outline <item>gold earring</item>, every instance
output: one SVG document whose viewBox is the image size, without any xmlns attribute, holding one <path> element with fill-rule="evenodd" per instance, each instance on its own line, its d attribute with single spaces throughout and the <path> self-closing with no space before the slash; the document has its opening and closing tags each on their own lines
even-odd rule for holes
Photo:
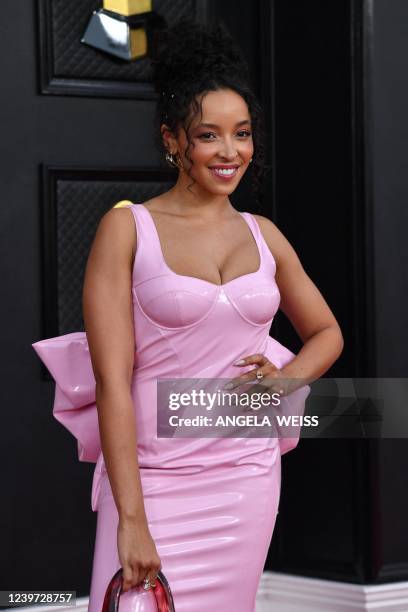
<svg viewBox="0 0 408 612">
<path fill-rule="evenodd" d="M 181 159 L 178 153 L 174 154 L 167 151 L 165 157 L 166 160 L 170 166 L 178 168 L 182 170 L 184 169 Z"/>
<path fill-rule="evenodd" d="M 174 159 L 173 154 L 168 151 L 167 151 L 165 155 L 165 158 L 168 164 L 173 167 L 177 166 L 177 165 Z"/>
</svg>

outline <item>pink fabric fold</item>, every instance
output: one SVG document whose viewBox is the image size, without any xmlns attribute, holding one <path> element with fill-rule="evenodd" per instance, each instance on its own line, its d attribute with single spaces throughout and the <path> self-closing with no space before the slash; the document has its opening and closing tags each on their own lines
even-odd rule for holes
<svg viewBox="0 0 408 612">
<path fill-rule="evenodd" d="M 101 447 L 98 418 L 95 396 L 95 383 L 86 332 L 74 332 L 68 334 L 42 340 L 32 344 L 35 351 L 49 371 L 55 382 L 55 392 L 53 408 L 53 415 L 77 440 L 79 461 L 96 463 L 91 495 L 92 509 L 97 510 L 101 479 L 106 472 Z M 282 399 L 279 413 L 302 416 L 304 412 L 306 399 L 310 392 L 310 387 L 306 385 Z M 264 354 L 280 369 L 294 358 L 296 355 L 272 337 L 268 336 Z M 293 437 L 279 437 L 279 443 L 281 455 L 293 450 L 299 443 L 300 427 L 292 427 Z"/>
<path fill-rule="evenodd" d="M 282 398 L 279 408 L 277 411 L 279 415 L 294 416 L 303 416 L 305 412 L 305 403 L 307 398 L 311 391 L 311 387 L 306 384 L 304 386 L 294 391 L 287 396 Z M 293 360 L 296 356 L 294 353 L 271 336 L 268 335 L 265 355 L 275 366 L 281 369 Z M 290 430 L 294 435 L 290 437 L 283 435 L 279 438 L 279 443 L 281 455 L 291 451 L 297 446 L 300 438 L 301 426 L 292 425 Z"/>
<path fill-rule="evenodd" d="M 96 463 L 101 451 L 97 409 L 95 401 L 95 382 L 86 334 L 85 332 L 75 332 L 42 340 L 32 344 L 35 351 L 49 371 L 55 382 L 55 394 L 53 408 L 53 416 L 77 438 L 78 448 L 78 457 L 80 461 Z"/>
<path fill-rule="evenodd" d="M 69 334 L 42 340 L 32 344 L 35 351 L 49 371 L 56 383 L 53 410 L 53 416 L 77 439 L 78 447 L 78 457 L 80 461 L 96 463 L 101 453 L 101 445 L 99 432 L 98 417 L 95 399 L 95 380 L 91 362 L 86 332 L 74 332 Z M 267 342 L 266 356 L 280 369 L 295 357 L 293 353 L 269 335 Z M 297 415 L 304 415 L 305 401 L 310 392 L 310 387 L 306 385 L 282 400 L 282 409 L 286 408 L 286 414 Z M 298 446 L 300 431 L 300 426 L 294 437 L 280 437 L 279 442 L 282 455 Z"/>
</svg>

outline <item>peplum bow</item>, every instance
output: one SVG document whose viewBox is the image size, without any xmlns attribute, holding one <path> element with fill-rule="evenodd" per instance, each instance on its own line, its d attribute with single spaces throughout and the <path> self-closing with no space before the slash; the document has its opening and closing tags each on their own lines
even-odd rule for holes
<svg viewBox="0 0 408 612">
<path fill-rule="evenodd" d="M 49 371 L 56 383 L 53 410 L 53 416 L 74 435 L 78 444 L 78 457 L 80 461 L 96 463 L 101 453 L 101 446 L 99 430 L 97 409 L 95 399 L 95 382 L 86 334 L 85 332 L 74 332 L 68 334 L 42 340 L 32 344 L 35 351 Z"/>
<path fill-rule="evenodd" d="M 55 382 L 55 392 L 53 408 L 53 416 L 77 439 L 78 455 L 79 461 L 96 463 L 91 493 L 92 509 L 97 510 L 102 479 L 106 473 L 100 438 L 98 416 L 95 393 L 96 387 L 92 366 L 86 332 L 75 332 L 47 339 L 33 343 L 32 346 L 50 373 Z M 282 415 L 303 416 L 306 399 L 310 392 L 310 386 L 306 384 L 282 398 L 278 413 Z M 294 358 L 296 355 L 272 337 L 268 336 L 262 352 L 277 368 L 282 368 Z M 291 435 L 279 435 L 278 441 L 281 455 L 293 450 L 299 442 L 301 426 L 297 425 L 290 428 Z M 278 428 L 280 434 L 284 434 L 284 428 Z"/>
</svg>

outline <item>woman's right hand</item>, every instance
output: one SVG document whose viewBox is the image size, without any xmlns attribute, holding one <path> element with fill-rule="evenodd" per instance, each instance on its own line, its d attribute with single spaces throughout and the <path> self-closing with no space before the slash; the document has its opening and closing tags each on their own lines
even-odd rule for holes
<svg viewBox="0 0 408 612">
<path fill-rule="evenodd" d="M 156 549 L 154 541 L 150 533 L 147 523 L 133 520 L 123 520 L 119 519 L 117 534 L 118 552 L 123 572 L 123 582 L 122 591 L 126 591 L 133 587 L 142 583 L 145 578 L 149 578 L 151 585 L 155 584 L 157 575 L 161 568 L 161 561 Z"/>
</svg>

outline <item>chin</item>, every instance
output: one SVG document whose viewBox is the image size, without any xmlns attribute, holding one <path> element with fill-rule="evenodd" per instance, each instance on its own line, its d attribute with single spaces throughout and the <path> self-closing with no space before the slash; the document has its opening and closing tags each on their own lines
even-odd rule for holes
<svg viewBox="0 0 408 612">
<path fill-rule="evenodd" d="M 203 180 L 202 181 L 198 178 L 194 177 L 190 177 L 195 179 L 197 185 L 201 190 L 206 191 L 214 195 L 229 195 L 238 187 L 240 180 L 232 182 L 225 182 L 225 184 L 219 183 L 214 183 L 213 181 Z"/>
<path fill-rule="evenodd" d="M 208 188 L 206 190 L 215 195 L 228 195 L 230 194 L 236 189 L 237 185 L 226 185 L 224 186 Z"/>
<path fill-rule="evenodd" d="M 210 184 L 202 185 L 202 187 L 215 194 L 221 194 L 230 193 L 234 191 L 238 186 L 240 181 L 236 181 L 232 182 L 225 182 L 225 184 L 219 183 L 221 184 L 216 184 L 212 183 Z"/>
</svg>

